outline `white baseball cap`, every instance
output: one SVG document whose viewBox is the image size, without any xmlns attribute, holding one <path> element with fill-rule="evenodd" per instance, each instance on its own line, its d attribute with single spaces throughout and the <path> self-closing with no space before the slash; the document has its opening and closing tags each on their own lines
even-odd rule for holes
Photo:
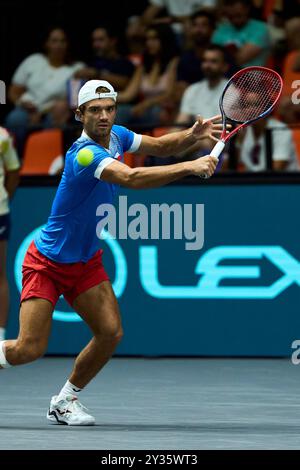
<svg viewBox="0 0 300 470">
<path fill-rule="evenodd" d="M 104 98 L 112 98 L 115 102 L 117 98 L 117 93 L 114 89 L 110 83 L 104 80 L 89 80 L 83 85 L 79 91 L 78 96 L 78 107 L 87 102 L 95 99 Z M 100 87 L 106 87 L 110 92 L 100 93 L 95 91 Z"/>
</svg>

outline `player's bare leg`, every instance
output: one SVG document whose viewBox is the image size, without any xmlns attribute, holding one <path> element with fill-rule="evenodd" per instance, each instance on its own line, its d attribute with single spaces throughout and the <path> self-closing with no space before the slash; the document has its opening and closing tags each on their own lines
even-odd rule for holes
<svg viewBox="0 0 300 470">
<path fill-rule="evenodd" d="M 71 375 L 69 380 L 81 389 L 89 383 L 108 361 L 122 337 L 123 333 L 118 305 L 114 292 L 109 281 L 104 281 L 99 285 L 92 288 L 77 297 L 73 305 L 74 308 L 88 325 L 92 331 L 94 336 L 90 342 L 77 358 Z"/>
<path fill-rule="evenodd" d="M 42 356 L 46 350 L 50 333 L 53 309 L 52 305 L 48 300 L 34 298 L 22 302 L 20 310 L 20 328 L 18 338 L 15 340 L 7 340 L 3 342 L 3 352 L 8 363 L 11 366 L 19 365 L 31 362 Z"/>
<path fill-rule="evenodd" d="M 54 424 L 83 425 L 91 425 L 95 423 L 94 417 L 88 414 L 86 409 L 82 406 L 78 400 L 78 393 L 92 380 L 108 361 L 115 349 L 123 334 L 117 301 L 109 281 L 104 281 L 100 284 L 79 295 L 74 302 L 73 307 L 89 326 L 94 335 L 92 339 L 76 359 L 73 370 L 68 380 L 58 395 L 52 398 L 47 416 L 48 420 Z"/>
<path fill-rule="evenodd" d="M 5 328 L 6 326 L 8 313 L 9 303 L 9 289 L 6 272 L 6 266 L 7 246 L 7 242 L 8 241 L 4 240 L 0 242 L 0 340 L 4 339 Z"/>
</svg>

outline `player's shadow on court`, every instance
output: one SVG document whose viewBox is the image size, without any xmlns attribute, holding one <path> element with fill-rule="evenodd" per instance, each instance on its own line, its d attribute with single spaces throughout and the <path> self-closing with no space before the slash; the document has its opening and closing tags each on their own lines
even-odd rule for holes
<svg viewBox="0 0 300 470">
<path fill-rule="evenodd" d="M 120 425 L 116 424 L 98 424 L 97 427 L 109 432 L 110 431 L 153 432 L 178 432 L 176 431 L 193 433 L 196 432 L 212 432 L 210 433 L 222 432 L 226 433 L 231 432 L 236 433 L 245 432 L 256 433 L 261 432 L 272 433 L 276 432 L 280 433 L 293 431 L 299 433 L 300 429 L 300 424 L 285 424 L 277 423 L 279 424 L 265 423 L 235 423 L 227 422 L 221 423 L 203 422 L 199 424 L 174 424 L 170 425 L 160 424 L 127 424 L 129 425 L 124 424 Z"/>
<path fill-rule="evenodd" d="M 286 432 L 288 434 L 295 433 L 300 434 L 300 424 L 264 423 L 246 423 L 233 423 L 228 421 L 223 423 L 204 422 L 197 424 L 185 424 L 181 423 L 169 425 L 165 424 L 134 424 L 130 423 L 126 424 L 98 424 L 88 427 L 89 432 L 101 432 L 102 430 L 106 432 L 156 432 L 160 433 L 164 432 L 209 433 L 247 433 L 251 434 L 264 433 L 268 434 L 273 433 L 281 434 Z M 0 425 L 0 430 L 32 431 L 59 430 L 80 432 L 88 428 L 77 426 L 55 426 L 47 424 L 43 426 L 18 426 L 13 424 L 9 425 Z"/>
</svg>

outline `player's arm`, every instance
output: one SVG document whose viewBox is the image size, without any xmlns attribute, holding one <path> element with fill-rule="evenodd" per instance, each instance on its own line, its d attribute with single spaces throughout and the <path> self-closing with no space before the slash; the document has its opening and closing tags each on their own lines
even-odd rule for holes
<svg viewBox="0 0 300 470">
<path fill-rule="evenodd" d="M 169 165 L 152 167 L 143 167 L 131 168 L 124 164 L 117 161 L 114 161 L 104 168 L 100 176 L 101 180 L 111 183 L 120 185 L 134 189 L 142 189 L 159 187 L 167 184 L 189 175 L 195 175 L 199 176 L 205 174 L 210 177 L 214 172 L 216 167 L 217 161 L 216 157 L 206 156 L 193 161 L 181 162 L 173 165 Z"/>
<path fill-rule="evenodd" d="M 138 152 L 145 153 L 153 156 L 164 157 L 175 155 L 185 151 L 194 145 L 200 140 L 205 139 L 210 139 L 214 141 L 217 141 L 221 134 L 222 125 L 220 123 L 220 117 L 219 115 L 203 121 L 201 117 L 199 117 L 193 126 L 184 130 L 175 132 L 156 138 L 149 136 L 143 135 L 141 143 Z"/>
</svg>

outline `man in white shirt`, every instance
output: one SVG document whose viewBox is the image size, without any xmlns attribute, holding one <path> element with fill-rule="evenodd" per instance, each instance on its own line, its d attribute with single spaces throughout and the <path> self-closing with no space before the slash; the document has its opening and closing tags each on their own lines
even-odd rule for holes
<svg viewBox="0 0 300 470">
<path fill-rule="evenodd" d="M 191 85 L 185 91 L 180 106 L 180 110 L 175 123 L 181 126 L 188 126 L 198 114 L 206 118 L 220 114 L 219 104 L 219 100 L 223 90 L 228 80 L 225 77 L 228 67 L 224 50 L 221 46 L 211 45 L 204 52 L 201 66 L 204 79 Z M 196 156 L 204 152 L 205 148 L 210 148 L 211 142 L 202 141 L 201 143 L 197 143 L 194 148 L 189 149 L 189 153 L 181 156 Z"/>
<path fill-rule="evenodd" d="M 7 242 L 9 235 L 10 222 L 9 217 L 9 200 L 18 185 L 18 180 L 19 161 L 11 138 L 6 130 L 0 127 L 0 341 L 4 339 L 5 335 L 5 328 L 8 314 L 9 294 L 8 284 L 6 274 L 6 262 Z"/>
<path fill-rule="evenodd" d="M 299 168 L 295 147 L 291 130 L 284 123 L 272 118 L 266 118 L 257 121 L 252 125 L 246 128 L 240 148 L 240 161 L 243 165 L 246 171 L 250 171 L 257 172 L 267 170 L 266 140 L 265 133 L 265 129 L 271 129 L 272 166 L 274 171 L 297 171 Z"/>
<path fill-rule="evenodd" d="M 196 115 L 201 114 L 204 118 L 218 114 L 219 114 L 219 100 L 223 90 L 228 80 L 224 76 L 228 69 L 228 65 L 226 61 L 224 50 L 219 46 L 209 46 L 204 53 L 201 66 L 204 77 L 204 79 L 189 86 L 186 90 L 183 96 L 180 107 L 180 111 L 176 120 L 176 124 L 187 124 L 194 119 Z"/>
<path fill-rule="evenodd" d="M 68 58 L 68 39 L 65 31 L 59 28 L 54 28 L 49 32 L 45 46 L 45 53 L 38 53 L 32 54 L 22 61 L 16 70 L 12 78 L 12 82 L 8 91 L 8 97 L 15 107 L 8 115 L 5 122 L 6 127 L 15 135 L 17 147 L 20 155 L 21 154 L 28 129 L 32 126 L 41 125 L 47 127 L 61 127 L 67 122 L 71 115 L 67 100 L 67 85 L 69 80 L 73 77 L 76 72 L 84 67 L 84 63 L 80 62 L 70 62 Z"/>
</svg>

